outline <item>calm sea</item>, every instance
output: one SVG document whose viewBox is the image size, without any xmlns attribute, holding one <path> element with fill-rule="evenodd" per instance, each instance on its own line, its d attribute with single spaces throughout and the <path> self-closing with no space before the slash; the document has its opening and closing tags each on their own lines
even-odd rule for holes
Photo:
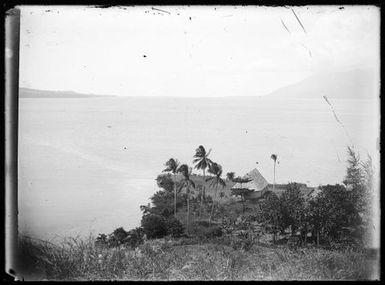
<svg viewBox="0 0 385 285">
<path fill-rule="evenodd" d="M 302 182 L 312 186 L 322 184 L 341 183 L 345 174 L 347 145 L 353 143 L 364 159 L 368 153 L 375 157 L 379 127 L 378 105 L 374 101 L 329 99 L 333 106 L 338 119 L 344 126 L 337 122 L 330 107 L 322 98 L 307 100 L 287 100 L 266 98 L 144 98 L 105 97 L 101 98 L 69 99 L 20 99 L 19 122 L 19 226 L 22 233 L 45 239 L 61 236 L 108 233 L 121 225 L 127 230 L 139 225 L 141 214 L 139 206 L 149 202 L 148 198 L 157 190 L 155 178 L 164 169 L 163 165 L 171 156 L 191 165 L 195 149 L 201 144 L 212 151 L 210 157 L 223 166 L 224 173 L 233 171 L 240 176 L 256 167 L 270 183 L 273 179 L 273 161 L 269 158 L 272 153 L 278 154 L 278 163 L 276 173 L 277 183 Z"/>
</svg>

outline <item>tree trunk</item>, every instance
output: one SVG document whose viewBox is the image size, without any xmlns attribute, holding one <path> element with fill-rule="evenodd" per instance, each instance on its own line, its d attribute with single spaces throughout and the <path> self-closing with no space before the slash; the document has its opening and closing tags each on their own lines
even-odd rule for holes
<svg viewBox="0 0 385 285">
<path fill-rule="evenodd" d="M 205 190 L 205 169 L 203 169 L 203 177 L 204 181 L 203 188 L 201 193 L 201 197 L 200 210 L 200 217 L 202 220 L 202 215 L 203 201 L 204 197 L 203 197 Z"/>
<path fill-rule="evenodd" d="M 174 174 L 174 216 L 176 219 L 177 205 L 176 207 L 177 201 L 177 197 L 176 182 L 176 174 Z"/>
<path fill-rule="evenodd" d="M 209 221 L 209 225 L 211 225 L 211 222 L 213 214 L 214 208 L 214 204 L 216 196 L 218 186 L 216 186 L 215 189 L 214 197 L 212 207 Z"/>
<path fill-rule="evenodd" d="M 317 240 L 317 246 L 319 246 L 319 231 L 317 228 L 316 232 Z"/>
<path fill-rule="evenodd" d="M 303 239 L 306 246 L 307 243 L 307 236 L 308 230 L 306 226 L 305 225 L 304 234 L 304 238 Z"/>
<path fill-rule="evenodd" d="M 275 181 L 275 173 L 276 161 L 274 161 L 274 172 L 273 185 L 273 192 L 275 190 L 275 186 L 276 182 Z"/>
<path fill-rule="evenodd" d="M 189 233 L 189 191 L 187 191 L 187 214 L 186 229 L 188 235 Z"/>
</svg>

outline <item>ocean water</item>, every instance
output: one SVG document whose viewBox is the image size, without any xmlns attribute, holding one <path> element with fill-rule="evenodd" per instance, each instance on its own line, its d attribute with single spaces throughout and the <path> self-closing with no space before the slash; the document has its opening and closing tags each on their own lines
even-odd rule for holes
<svg viewBox="0 0 385 285">
<path fill-rule="evenodd" d="M 368 152 L 378 163 L 379 123 L 378 102 L 361 100 L 329 100 L 333 106 L 337 119 L 329 106 L 322 98 L 285 100 L 262 97 L 252 98 L 172 98 L 104 97 L 77 99 L 51 99 L 23 98 L 19 100 L 19 229 L 21 233 L 44 239 L 52 239 L 56 237 L 108 233 L 121 225 L 127 230 L 140 225 L 141 214 L 139 206 L 150 202 L 148 198 L 157 190 L 155 178 L 164 169 L 163 165 L 171 156 L 191 165 L 195 149 L 201 144 L 212 151 L 210 157 L 223 166 L 224 173 L 232 171 L 241 176 L 256 167 L 269 182 L 273 182 L 273 161 L 269 158 L 272 153 L 279 155 L 276 173 L 276 183 L 301 182 L 313 185 L 341 183 L 345 174 L 347 145 L 353 144 L 363 159 Z"/>
</svg>

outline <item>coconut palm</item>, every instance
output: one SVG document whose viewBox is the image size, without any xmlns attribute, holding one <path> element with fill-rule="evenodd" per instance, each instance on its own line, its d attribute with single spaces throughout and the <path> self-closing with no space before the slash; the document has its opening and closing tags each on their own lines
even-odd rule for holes
<svg viewBox="0 0 385 285">
<path fill-rule="evenodd" d="M 276 154 L 272 154 L 271 156 L 271 160 L 272 158 L 274 162 L 274 173 L 273 186 L 273 190 L 275 190 L 275 170 L 276 166 L 277 156 Z"/>
<path fill-rule="evenodd" d="M 218 186 L 222 186 L 223 189 L 226 185 L 225 181 L 221 178 L 222 172 L 222 167 L 218 164 L 214 162 L 210 164 L 210 165 L 208 172 L 214 176 L 212 176 L 207 178 L 206 181 L 211 181 L 210 184 L 211 187 L 215 187 L 215 191 L 214 196 L 209 222 L 211 224 L 212 217 L 214 209 L 214 204 L 217 192 Z"/>
<path fill-rule="evenodd" d="M 163 172 L 169 172 L 173 174 L 174 180 L 174 215 L 176 218 L 177 205 L 176 207 L 177 201 L 177 197 L 176 180 L 176 176 L 179 165 L 179 161 L 177 159 L 171 158 L 165 163 L 166 169 L 163 170 Z"/>
<path fill-rule="evenodd" d="M 231 181 L 233 181 L 233 180 L 235 177 L 235 172 L 228 172 L 226 175 L 227 179 Z"/>
<path fill-rule="evenodd" d="M 187 234 L 189 231 L 189 206 L 189 199 L 190 187 L 195 188 L 195 183 L 190 179 L 191 169 L 186 164 L 182 164 L 178 169 L 177 171 L 181 173 L 183 177 L 181 181 L 181 185 L 180 189 L 185 188 L 186 192 L 187 206 L 187 219 L 186 224 Z"/>
<path fill-rule="evenodd" d="M 205 182 L 205 172 L 206 168 L 209 168 L 212 162 L 208 157 L 211 151 L 211 148 L 207 153 L 205 149 L 201 144 L 196 150 L 195 153 L 194 157 L 193 162 L 195 165 L 194 169 L 201 169 L 203 172 L 203 178 Z M 200 217 L 202 217 L 202 209 L 205 192 L 205 185 L 203 185 L 202 192 L 200 196 L 201 203 L 200 204 Z"/>
</svg>

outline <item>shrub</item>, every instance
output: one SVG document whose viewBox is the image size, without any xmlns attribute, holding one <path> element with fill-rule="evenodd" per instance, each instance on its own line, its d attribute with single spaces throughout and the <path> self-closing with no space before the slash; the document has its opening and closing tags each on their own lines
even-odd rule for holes
<svg viewBox="0 0 385 285">
<path fill-rule="evenodd" d="M 309 220 L 315 229 L 319 230 L 321 239 L 337 241 L 344 239 L 346 236 L 359 239 L 362 234 L 359 230 L 359 216 L 351 195 L 351 192 L 342 185 L 337 184 L 335 185 L 320 186 L 321 191 L 317 198 L 309 202 Z"/>
<path fill-rule="evenodd" d="M 108 246 L 112 247 L 116 247 L 124 243 L 124 240 L 127 236 L 127 232 L 121 227 L 120 227 L 116 229 L 108 236 L 107 242 Z"/>
<path fill-rule="evenodd" d="M 208 229 L 206 236 L 207 237 L 211 238 L 216 237 L 221 237 L 223 233 L 221 227 L 217 226 L 213 227 L 212 227 Z"/>
<path fill-rule="evenodd" d="M 127 232 L 122 228 L 124 227 L 120 227 L 116 229 L 115 229 L 112 234 L 113 234 L 113 235 L 116 239 L 117 240 L 122 243 L 123 243 L 123 241 L 127 236 Z"/>
<path fill-rule="evenodd" d="M 232 246 L 234 250 L 241 249 L 245 250 L 246 251 L 250 250 L 257 240 L 256 236 L 254 235 L 252 231 L 246 230 L 241 230 L 234 232 L 234 234 L 230 236 L 231 246 Z"/>
<path fill-rule="evenodd" d="M 153 206 L 148 209 L 148 212 L 152 214 L 159 215 L 160 215 L 167 218 L 168 217 L 172 215 L 174 211 L 174 194 L 171 192 L 160 190 L 153 194 L 150 198 L 152 202 Z"/>
<path fill-rule="evenodd" d="M 144 242 L 144 232 L 143 228 L 139 227 L 136 228 L 131 230 L 127 233 L 127 237 L 125 238 L 124 243 L 128 244 L 131 248 L 135 248 Z"/>
<path fill-rule="evenodd" d="M 191 234 L 192 232 L 193 234 L 193 235 L 201 239 L 209 239 L 222 236 L 223 232 L 222 233 L 222 228 L 219 226 L 210 226 L 206 225 L 204 221 L 198 221 L 200 222 L 195 222 L 192 226 Z"/>
<path fill-rule="evenodd" d="M 97 238 L 96 237 L 95 245 L 98 246 L 106 246 L 108 242 L 108 240 L 107 235 L 103 234 L 99 234 Z"/>
<path fill-rule="evenodd" d="M 205 227 L 209 227 L 210 225 L 210 223 L 208 221 L 204 220 L 199 220 L 201 221 L 195 221 L 195 224 L 201 226 Z"/>
<path fill-rule="evenodd" d="M 174 217 L 170 218 L 169 218 L 166 223 L 167 229 L 167 233 L 173 237 L 179 238 L 180 237 L 181 237 L 184 231 L 184 227 L 180 221 Z"/>
<path fill-rule="evenodd" d="M 287 242 L 287 246 L 291 249 L 296 249 L 299 245 L 300 247 L 300 238 L 296 236 L 292 236 L 288 238 Z"/>
<path fill-rule="evenodd" d="M 146 234 L 147 238 L 151 239 L 164 237 L 167 233 L 167 229 L 166 220 L 162 216 L 151 214 L 142 217 L 142 219 L 141 223 L 144 233 Z"/>
<path fill-rule="evenodd" d="M 280 221 L 279 226 L 283 231 L 291 225 L 292 235 L 294 235 L 297 230 L 300 229 L 304 222 L 305 202 L 304 196 L 300 190 L 300 184 L 296 183 L 289 183 L 286 190 L 279 199 L 280 199 Z"/>
</svg>

